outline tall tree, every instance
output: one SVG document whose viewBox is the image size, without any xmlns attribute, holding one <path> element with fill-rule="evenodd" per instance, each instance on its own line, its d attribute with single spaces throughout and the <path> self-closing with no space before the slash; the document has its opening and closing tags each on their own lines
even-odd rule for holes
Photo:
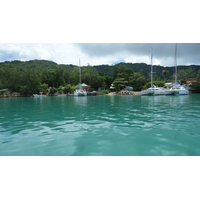
<svg viewBox="0 0 200 200">
<path fill-rule="evenodd" d="M 137 91 L 141 90 L 143 86 L 147 83 L 147 79 L 140 73 L 136 72 L 131 76 L 130 84 L 131 82 L 131 86 L 133 86 L 133 89 Z"/>
<path fill-rule="evenodd" d="M 165 68 L 162 72 L 162 76 L 164 76 L 164 80 L 166 83 L 167 77 L 169 75 L 169 71 Z"/>
<path fill-rule="evenodd" d="M 12 64 L 8 63 L 10 64 L 5 64 L 3 68 L 0 69 L 1 70 L 0 74 L 0 78 L 2 83 L 2 87 L 7 88 L 11 90 L 11 92 L 18 92 L 20 88 L 21 82 L 21 75 L 20 71 L 17 67 Z"/>
<path fill-rule="evenodd" d="M 199 82 L 200 84 L 200 70 L 199 70 L 196 78 L 197 82 Z"/>
<path fill-rule="evenodd" d="M 195 76 L 195 74 L 192 68 L 190 67 L 187 69 L 178 70 L 178 75 L 177 75 L 179 80 L 184 80 L 184 81 L 188 79 L 189 78 L 194 78 Z"/>
<path fill-rule="evenodd" d="M 119 78 L 123 78 L 125 81 L 129 81 L 126 83 L 130 83 L 130 78 L 134 73 L 135 72 L 131 69 L 126 67 L 127 66 L 123 63 L 120 63 L 114 66 L 113 67 L 113 77 L 114 81 L 115 79 L 121 77 Z"/>
<path fill-rule="evenodd" d="M 80 81 L 78 80 L 80 80 L 79 75 L 79 68 L 77 67 L 73 67 L 75 68 L 71 71 L 70 82 L 72 85 L 78 85 Z"/>
<path fill-rule="evenodd" d="M 28 67 L 28 68 L 24 70 L 22 77 L 23 82 L 22 82 L 23 84 L 21 90 L 22 93 L 26 95 L 28 94 L 32 94 L 40 92 L 39 91 L 41 82 L 40 81 L 39 70 L 38 72 L 36 68 L 34 68 Z"/>
</svg>

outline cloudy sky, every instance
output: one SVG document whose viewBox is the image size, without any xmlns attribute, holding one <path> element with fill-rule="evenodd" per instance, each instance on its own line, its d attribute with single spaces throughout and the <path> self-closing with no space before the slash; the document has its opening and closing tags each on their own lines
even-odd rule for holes
<svg viewBox="0 0 200 200">
<path fill-rule="evenodd" d="M 81 65 L 94 65 L 107 64 L 112 65 L 121 62 L 129 62 L 131 63 L 142 62 L 150 64 L 151 60 L 151 49 L 153 49 L 153 64 L 156 65 L 169 66 L 173 66 L 174 62 L 174 58 L 175 44 L 173 43 L 0 43 L 0 62 L 16 60 L 26 61 L 28 60 L 39 59 L 50 60 L 55 62 L 59 64 L 71 64 L 78 65 L 80 57 Z M 186 65 L 195 64 L 200 64 L 200 43 L 178 43 L 178 64 Z"/>
<path fill-rule="evenodd" d="M 80 57 L 81 61 L 81 65 L 94 65 L 107 64 L 111 65 L 120 62 L 132 62 L 130 63 L 142 62 L 150 64 L 151 47 L 153 50 L 153 64 L 165 66 L 174 66 L 174 53 L 175 43 L 178 43 L 178 65 L 200 64 L 200 31 L 197 25 L 199 22 L 199 8 L 198 1 L 187 1 L 181 2 L 181 10 L 179 1 L 169 0 L 165 1 L 151 0 L 153 1 L 143 0 L 138 1 L 126 0 L 123 1 L 101 0 L 92 1 L 88 0 L 77 0 L 69 1 L 59 0 L 55 1 L 39 0 L 17 0 L 5 0 L 1 5 L 1 9 L 0 16 L 1 20 L 0 43 L 0 62 L 16 60 L 27 61 L 25 60 L 40 59 L 50 60 L 60 64 L 71 64 L 78 65 Z"/>
</svg>

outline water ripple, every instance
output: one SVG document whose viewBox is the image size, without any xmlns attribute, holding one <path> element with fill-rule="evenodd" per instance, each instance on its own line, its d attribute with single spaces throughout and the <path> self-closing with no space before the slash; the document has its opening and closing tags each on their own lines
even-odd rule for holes
<svg viewBox="0 0 200 200">
<path fill-rule="evenodd" d="M 103 96 L 80 98 L 64 97 L 39 99 L 29 98 L 9 99 L 1 101 L 5 106 L 1 108 L 0 125 L 0 155 L 99 155 L 165 155 L 200 155 L 199 142 L 200 132 L 199 134 L 200 125 L 197 119 L 200 117 L 199 95 L 190 95 L 186 97 L 144 97 L 138 96 L 116 96 L 112 97 L 108 96 Z"/>
</svg>

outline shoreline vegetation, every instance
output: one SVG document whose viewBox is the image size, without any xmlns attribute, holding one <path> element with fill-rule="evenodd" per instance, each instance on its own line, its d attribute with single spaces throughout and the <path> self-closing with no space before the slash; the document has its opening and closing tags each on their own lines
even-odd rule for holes
<svg viewBox="0 0 200 200">
<path fill-rule="evenodd" d="M 122 90 L 117 93 L 118 92 L 110 92 L 106 94 L 98 94 L 96 93 L 92 94 L 88 94 L 88 96 L 96 96 L 94 95 L 98 96 L 105 95 L 111 96 L 120 95 L 141 95 L 141 92 L 139 91 L 134 91 Z M 28 97 L 35 97 L 32 95 L 24 95 L 18 94 L 16 95 L 9 94 L 5 95 L 0 95 L 0 98 L 13 98 Z M 52 95 L 51 94 L 47 95 L 42 95 L 45 96 L 49 96 L 47 97 L 56 96 L 75 96 L 72 94 L 56 94 Z"/>
<path fill-rule="evenodd" d="M 22 61 L 0 62 L 0 98 L 25 97 L 30 97 L 34 94 L 42 94 L 50 96 L 63 95 L 72 95 L 75 90 L 80 87 L 79 78 L 79 66 L 71 65 L 62 65 L 51 61 L 43 60 L 32 60 L 28 61 Z M 95 91 L 97 95 L 136 95 L 140 94 L 140 91 L 149 88 L 151 85 L 151 76 L 150 71 L 151 65 L 143 63 L 122 63 L 122 62 L 111 66 L 107 65 L 91 66 L 90 65 L 81 67 L 81 77 L 82 83 L 86 83 L 89 87 L 86 91 L 91 93 Z M 200 92 L 200 65 L 192 65 L 188 66 L 178 66 L 178 81 L 182 84 L 190 87 L 191 92 Z M 172 83 L 174 79 L 174 67 L 166 67 L 153 65 L 154 72 L 153 85 L 160 87 L 164 87 L 165 83 Z M 126 86 L 133 89 L 132 90 L 125 91 Z M 190 79 L 196 80 L 188 83 L 189 78 Z"/>
</svg>

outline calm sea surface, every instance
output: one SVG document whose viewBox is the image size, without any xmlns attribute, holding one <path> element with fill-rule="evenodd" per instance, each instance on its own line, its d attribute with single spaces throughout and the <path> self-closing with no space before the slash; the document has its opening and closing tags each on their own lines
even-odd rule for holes
<svg viewBox="0 0 200 200">
<path fill-rule="evenodd" d="M 150 156 L 186 156 L 188 155 L 193 156 L 200 155 L 200 94 L 191 94 L 187 96 L 155 96 L 99 96 L 77 97 L 61 96 L 55 97 L 33 98 L 10 98 L 0 99 L 0 155 L 10 156 L 21 155 L 27 156 L 32 155 L 43 155 L 92 156 Z"/>
</svg>

